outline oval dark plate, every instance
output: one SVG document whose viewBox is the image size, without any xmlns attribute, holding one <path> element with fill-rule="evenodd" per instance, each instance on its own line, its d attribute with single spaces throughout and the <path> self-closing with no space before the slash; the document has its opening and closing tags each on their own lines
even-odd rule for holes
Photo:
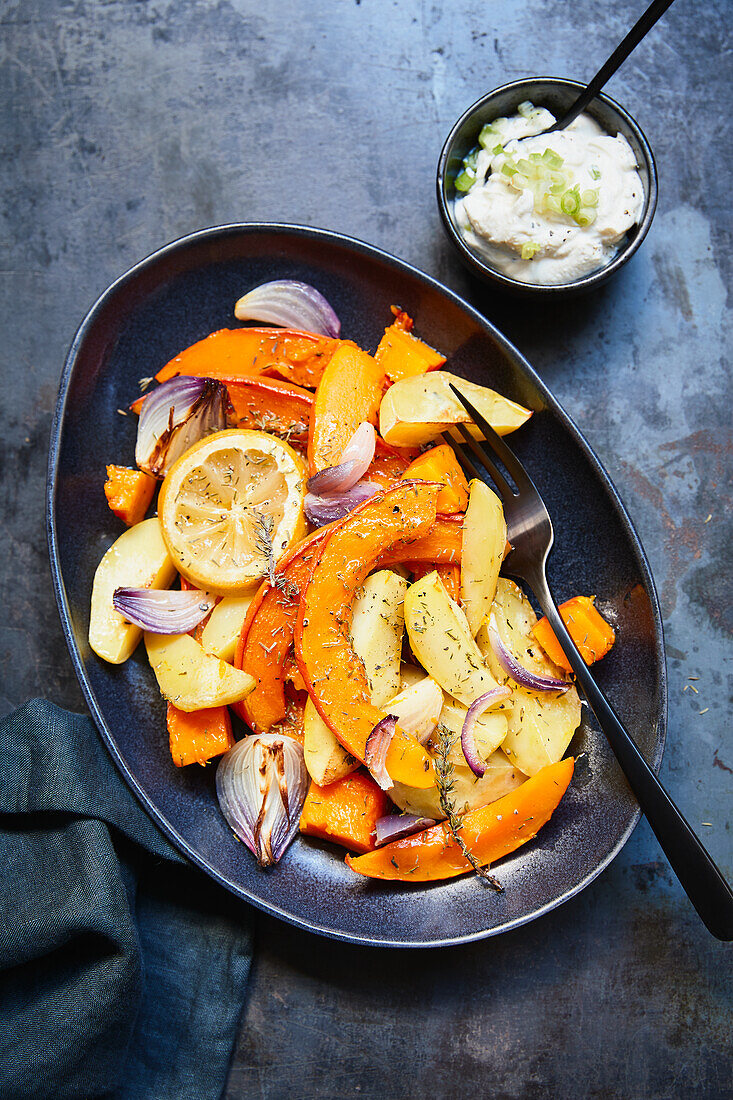
<svg viewBox="0 0 733 1100">
<path fill-rule="evenodd" d="M 642 548 L 610 480 L 583 437 L 521 355 L 471 307 L 429 277 L 376 248 L 324 231 L 292 226 L 260 224 L 217 227 L 188 236 L 156 252 L 119 279 L 98 300 L 78 330 L 64 368 L 51 440 L 47 499 L 50 553 L 57 601 L 72 660 L 91 711 L 119 768 L 152 817 L 187 856 L 230 890 L 268 912 L 305 928 L 347 941 L 390 946 L 436 946 L 470 941 L 518 926 L 559 905 L 590 883 L 622 848 L 640 814 L 602 735 L 585 719 L 570 751 L 587 754 L 556 814 L 538 837 L 494 868 L 506 891 L 498 896 L 471 876 L 428 886 L 380 885 L 348 872 L 340 849 L 299 837 L 276 867 L 264 873 L 230 832 L 217 808 L 212 768 L 174 769 L 167 748 L 165 709 L 142 647 L 124 666 L 108 666 L 90 651 L 87 638 L 91 582 L 101 555 L 122 530 L 107 507 L 102 489 L 106 462 L 133 463 L 136 420 L 119 414 L 139 392 L 138 379 L 151 375 L 178 351 L 219 327 L 233 327 L 233 303 L 248 288 L 273 278 L 297 278 L 313 284 L 331 301 L 342 321 L 344 334 L 366 348 L 376 348 L 395 302 L 416 318 L 419 335 L 449 356 L 452 370 L 488 385 L 536 410 L 532 419 L 511 441 L 544 495 L 555 525 L 556 541 L 550 564 L 550 581 L 558 598 L 593 592 L 618 623 L 619 644 L 597 669 L 598 679 L 654 766 L 659 767 L 665 736 L 666 682 L 661 621 L 654 586 Z"/>
</svg>

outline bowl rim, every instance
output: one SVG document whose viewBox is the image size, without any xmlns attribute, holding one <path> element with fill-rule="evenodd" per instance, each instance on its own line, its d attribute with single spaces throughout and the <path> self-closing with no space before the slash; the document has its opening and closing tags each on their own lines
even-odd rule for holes
<svg viewBox="0 0 733 1100">
<path fill-rule="evenodd" d="M 649 183 L 642 216 L 635 236 L 608 264 L 574 281 L 558 284 L 525 283 L 502 273 L 482 259 L 480 255 L 464 241 L 452 218 L 446 193 L 447 164 L 456 136 L 467 120 L 499 94 L 540 84 L 571 89 L 579 93 L 587 86 L 581 82 L 567 78 L 542 76 L 524 78 L 508 82 L 489 91 L 468 107 L 455 122 L 445 140 L 439 157 L 436 178 L 436 191 L 439 210 L 446 233 L 459 252 L 463 261 L 477 274 L 513 292 L 537 295 L 566 294 L 591 288 L 604 282 L 631 258 L 643 241 L 653 220 L 658 198 L 658 175 L 655 159 L 648 139 L 632 115 L 616 101 L 603 92 L 599 92 L 586 110 L 592 111 L 593 104 L 600 101 L 618 115 L 631 129 L 641 149 L 648 173 Z"/>
</svg>

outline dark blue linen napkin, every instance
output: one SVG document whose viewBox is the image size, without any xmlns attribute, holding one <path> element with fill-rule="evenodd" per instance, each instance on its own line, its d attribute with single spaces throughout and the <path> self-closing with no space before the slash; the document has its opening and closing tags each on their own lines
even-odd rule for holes
<svg viewBox="0 0 733 1100">
<path fill-rule="evenodd" d="M 215 884 L 183 858 L 148 817 L 121 778 L 90 719 L 36 699 L 0 722 L 0 1096 L 5 1100 L 118 1098 L 122 1100 L 213 1100 L 222 1094 L 245 993 L 251 961 L 252 911 Z"/>
</svg>

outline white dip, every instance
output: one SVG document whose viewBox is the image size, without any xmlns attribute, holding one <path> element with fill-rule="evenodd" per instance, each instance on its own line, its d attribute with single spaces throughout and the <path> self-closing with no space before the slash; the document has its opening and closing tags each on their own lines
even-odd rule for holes
<svg viewBox="0 0 733 1100">
<path fill-rule="evenodd" d="M 475 180 L 463 197 L 455 199 L 455 218 L 463 238 L 483 259 L 505 275 L 522 282 L 548 285 L 569 283 L 606 265 L 622 247 L 626 233 L 640 218 L 644 202 L 643 188 L 632 149 L 624 136 L 611 137 L 590 116 L 583 114 L 564 130 L 547 135 L 537 134 L 556 121 L 549 111 L 523 103 L 517 116 L 498 119 L 482 131 L 480 152 L 475 157 Z M 465 187 L 474 176 L 471 166 L 463 180 Z"/>
</svg>

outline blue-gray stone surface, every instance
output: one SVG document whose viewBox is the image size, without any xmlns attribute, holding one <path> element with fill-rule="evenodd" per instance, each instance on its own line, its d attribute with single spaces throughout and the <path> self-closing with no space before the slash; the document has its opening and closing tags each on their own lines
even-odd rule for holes
<svg viewBox="0 0 733 1100">
<path fill-rule="evenodd" d="M 5 0 L 0 6 L 0 135 L 2 142 L 0 260 L 3 401 L 0 410 L 0 706 L 4 713 L 34 694 L 84 709 L 59 626 L 48 570 L 43 514 L 46 447 L 61 364 L 76 326 L 99 291 L 135 261 L 174 237 L 216 222 L 262 220 L 316 225 L 363 238 L 421 267 L 467 297 L 520 347 L 579 424 L 611 473 L 642 538 L 659 590 L 666 627 L 671 717 L 662 777 L 729 878 L 733 873 L 729 832 L 733 759 L 729 717 L 732 649 L 731 530 L 733 451 L 728 293 L 731 257 L 729 128 L 731 52 L 725 0 L 675 4 L 606 89 L 638 119 L 656 154 L 661 183 L 658 211 L 646 243 L 617 279 L 591 297 L 548 307 L 521 305 L 469 280 L 443 234 L 434 198 L 434 172 L 443 139 L 456 117 L 483 92 L 511 79 L 539 74 L 588 79 L 640 13 L 642 2 L 547 4 L 540 0 L 495 0 L 490 4 L 373 0 L 219 0 Z M 256 961 L 229 1083 L 228 1097 L 394 1098 L 468 1096 L 650 1098 L 731 1096 L 730 949 L 713 941 L 698 922 L 643 821 L 616 862 L 581 896 L 524 929 L 471 947 L 434 952 L 380 952 L 330 943 L 260 916 Z"/>
</svg>

